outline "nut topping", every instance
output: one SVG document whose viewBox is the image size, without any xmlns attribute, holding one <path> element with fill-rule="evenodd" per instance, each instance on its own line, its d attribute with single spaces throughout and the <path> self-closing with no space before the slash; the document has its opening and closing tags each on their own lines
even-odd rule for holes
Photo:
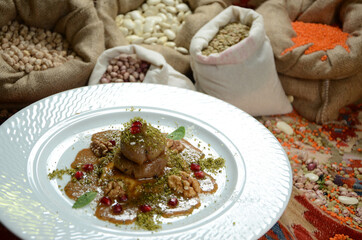
<svg viewBox="0 0 362 240">
<path fill-rule="evenodd" d="M 173 151 L 177 153 L 178 153 L 182 152 L 185 148 L 185 146 L 180 142 L 182 141 L 178 140 L 167 139 L 167 148 L 168 148 Z"/>
<path fill-rule="evenodd" d="M 105 142 L 97 140 L 93 140 L 90 145 L 90 147 L 92 151 L 97 157 L 101 157 L 106 155 L 106 153 L 114 148 L 113 144 L 110 142 Z"/>
<path fill-rule="evenodd" d="M 178 193 L 182 194 L 185 198 L 189 198 L 196 197 L 201 191 L 201 189 L 198 181 L 185 172 L 180 172 L 181 176 L 173 175 L 169 176 L 168 179 L 168 184 L 170 188 Z"/>
<path fill-rule="evenodd" d="M 122 182 L 121 182 L 112 181 L 108 183 L 106 188 L 104 192 L 105 194 L 111 198 L 116 199 L 114 198 L 123 197 L 125 194 L 125 192 L 122 187 Z"/>
</svg>

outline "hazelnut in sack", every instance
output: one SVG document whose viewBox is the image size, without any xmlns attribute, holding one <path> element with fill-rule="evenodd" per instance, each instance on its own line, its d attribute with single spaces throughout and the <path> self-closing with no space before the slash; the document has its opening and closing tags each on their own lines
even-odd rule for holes
<svg viewBox="0 0 362 240">
<path fill-rule="evenodd" d="M 286 96 L 278 78 L 275 66 L 272 49 L 268 38 L 265 33 L 263 19 L 261 15 L 250 9 L 246 9 L 234 6 L 230 6 L 223 11 L 199 30 L 192 39 L 190 47 L 191 63 L 197 90 L 221 99 L 232 104 L 250 114 L 254 116 L 281 114 L 287 113 L 292 111 L 292 107 Z"/>
<path fill-rule="evenodd" d="M 172 66 L 167 63 L 165 59 L 160 53 L 150 50 L 138 45 L 128 45 L 126 46 L 114 47 L 103 52 L 98 59 L 88 83 L 90 85 L 110 83 L 126 83 L 139 82 L 160 84 L 195 90 L 195 88 L 191 80 L 182 74 L 176 71 Z"/>
</svg>

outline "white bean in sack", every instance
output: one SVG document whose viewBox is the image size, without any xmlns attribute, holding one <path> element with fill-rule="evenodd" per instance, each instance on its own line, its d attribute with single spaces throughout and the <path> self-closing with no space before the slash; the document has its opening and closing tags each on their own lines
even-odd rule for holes
<svg viewBox="0 0 362 240">
<path fill-rule="evenodd" d="M 148 1 L 135 10 L 127 13 L 118 15 L 115 20 L 117 25 L 122 33 L 125 35 L 127 40 L 132 44 L 139 44 L 143 43 L 153 45 L 155 44 L 167 46 L 176 50 L 183 54 L 188 54 L 188 49 L 181 47 L 177 47 L 174 41 L 183 24 L 185 19 L 191 12 L 190 7 L 181 0 L 148 0 Z"/>
</svg>

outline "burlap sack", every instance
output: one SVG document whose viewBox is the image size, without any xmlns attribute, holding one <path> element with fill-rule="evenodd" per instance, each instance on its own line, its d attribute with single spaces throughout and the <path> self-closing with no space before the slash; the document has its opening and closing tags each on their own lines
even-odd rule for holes
<svg viewBox="0 0 362 240">
<path fill-rule="evenodd" d="M 346 0 L 348 1 L 336 0 L 327 1 L 321 0 L 312 1 L 308 0 L 293 1 L 275 0 L 269 0 L 260 6 L 257 10 L 264 18 L 266 32 L 272 44 L 277 70 L 284 89 L 287 94 L 294 96 L 293 106 L 304 117 L 318 123 L 325 123 L 337 119 L 339 109 L 362 98 L 362 1 Z M 280 55 L 284 50 L 294 45 L 291 38 L 296 36 L 291 24 L 294 21 L 311 22 L 332 25 L 340 23 L 342 30 L 350 34 L 347 43 L 350 49 L 350 54 L 342 47 L 338 46 L 331 50 L 319 51 L 307 55 L 303 53 L 310 45 L 301 46 L 286 54 Z M 328 57 L 326 61 L 321 61 L 321 57 L 326 54 Z"/>
<path fill-rule="evenodd" d="M 92 0 L 30 0 L 26 1 L 16 0 L 2 0 L 0 3 L 0 27 L 15 19 L 20 22 L 28 26 L 32 26 L 49 30 L 62 34 L 68 41 L 72 49 L 82 60 L 73 59 L 59 66 L 42 71 L 33 71 L 28 74 L 24 72 L 17 72 L 0 57 L 0 108 L 21 107 L 52 94 L 69 89 L 82 86 L 86 84 L 94 66 L 98 56 L 104 51 L 104 38 L 103 25 L 98 17 Z"/>
<path fill-rule="evenodd" d="M 96 8 L 100 19 L 104 22 L 105 34 L 105 45 L 106 49 L 129 44 L 115 23 L 115 19 L 118 14 L 123 14 L 136 9 L 143 4 L 147 0 L 98 0 L 96 3 Z M 184 26 L 176 37 L 175 42 L 177 46 L 188 49 L 192 38 L 199 28 L 215 16 L 225 8 L 230 5 L 231 1 L 229 0 L 184 0 L 189 6 L 193 13 L 186 18 Z M 168 63 L 176 70 L 184 74 L 189 74 L 191 70 L 189 60 L 189 55 L 182 54 L 175 50 L 165 46 L 155 45 L 149 45 L 143 44 L 141 45 L 147 48 L 156 51 L 162 54 Z"/>
<path fill-rule="evenodd" d="M 238 6 L 246 8 L 250 8 L 255 9 L 258 7 L 267 0 L 232 0 L 232 4 Z"/>
</svg>

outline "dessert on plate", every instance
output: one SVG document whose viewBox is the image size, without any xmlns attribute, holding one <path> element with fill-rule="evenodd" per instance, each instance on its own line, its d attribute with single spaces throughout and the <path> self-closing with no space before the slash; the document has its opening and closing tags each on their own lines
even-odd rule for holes
<svg viewBox="0 0 362 240">
<path fill-rule="evenodd" d="M 76 200 L 73 208 L 83 207 L 92 201 L 96 203 L 95 216 L 99 219 L 117 224 L 129 224 L 134 223 L 141 228 L 149 230 L 155 230 L 160 228 L 162 218 L 168 218 L 191 214 L 193 210 L 201 206 L 202 195 L 211 194 L 217 192 L 218 186 L 214 177 L 224 167 L 225 161 L 220 157 L 205 157 L 204 153 L 184 139 L 185 127 L 180 127 L 171 134 L 163 133 L 157 128 L 148 123 L 142 118 L 136 117 L 125 123 L 123 130 L 109 130 L 96 133 L 92 135 L 90 147 L 79 151 L 70 169 L 56 170 L 49 174 L 50 179 L 67 174 L 71 175 L 71 179 L 64 188 L 65 194 L 70 198 Z"/>
</svg>

